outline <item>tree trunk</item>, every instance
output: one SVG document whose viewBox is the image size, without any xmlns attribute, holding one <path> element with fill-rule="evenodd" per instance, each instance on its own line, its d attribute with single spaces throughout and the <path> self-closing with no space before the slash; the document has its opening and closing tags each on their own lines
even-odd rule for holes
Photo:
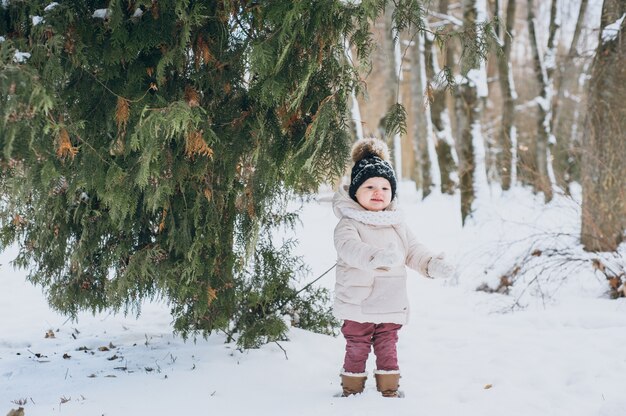
<svg viewBox="0 0 626 416">
<path fill-rule="evenodd" d="M 494 4 L 493 3 L 494 10 L 493 15 L 497 17 L 501 16 L 500 15 L 500 2 L 499 0 L 492 1 Z M 501 39 L 501 29 L 500 25 L 496 25 L 494 29 L 496 37 L 500 39 Z"/>
<path fill-rule="evenodd" d="M 573 137 L 574 127 L 578 122 L 576 117 L 579 104 L 576 98 L 580 96 L 581 84 L 586 77 L 579 76 L 583 66 L 575 61 L 579 54 L 577 48 L 582 30 L 588 0 L 581 0 L 575 29 L 568 53 L 559 68 L 556 74 L 555 84 L 557 88 L 556 98 L 553 102 L 552 131 L 555 138 L 553 153 L 554 158 L 553 162 L 556 184 L 569 195 L 569 183 L 577 179 L 577 166 L 579 162 L 576 156 L 577 138 Z"/>
<path fill-rule="evenodd" d="M 503 101 L 502 112 L 502 122 L 499 136 L 499 140 L 501 153 L 498 153 L 497 164 L 503 190 L 510 189 L 513 176 L 513 168 L 515 164 L 513 160 L 513 156 L 515 149 L 515 106 L 517 98 L 511 69 L 510 58 L 512 44 L 514 37 L 514 29 L 516 5 L 516 0 L 508 0 L 506 15 L 506 30 L 501 39 L 503 39 L 503 53 L 498 59 L 499 81 Z"/>
<path fill-rule="evenodd" d="M 477 194 L 486 184 L 486 173 L 484 169 L 484 148 L 480 125 L 482 109 L 482 103 L 479 99 L 479 83 L 486 83 L 486 76 L 483 68 L 471 68 L 457 88 L 455 105 L 457 120 L 457 152 L 459 160 L 459 172 L 461 196 L 461 212 L 463 225 L 472 211 L 472 206 Z M 484 0 L 465 0 L 463 4 L 464 26 L 476 30 L 476 25 L 479 20 L 479 15 L 486 13 L 486 5 Z"/>
<path fill-rule="evenodd" d="M 453 42 L 449 42 L 446 46 L 445 51 L 445 60 L 444 65 L 449 68 L 450 71 L 453 72 L 455 68 L 456 58 L 456 47 Z M 449 15 L 449 0 L 440 0 L 439 5 L 439 12 L 445 15 Z"/>
<path fill-rule="evenodd" d="M 556 65 L 556 41 L 558 32 L 560 28 L 560 21 L 557 17 L 558 11 L 558 0 L 551 0 L 551 6 L 549 28 L 549 35 L 548 39 L 545 63 L 547 80 L 551 82 Z"/>
<path fill-rule="evenodd" d="M 426 35 L 425 42 L 426 76 L 429 81 L 429 99 L 433 99 L 430 105 L 430 111 L 436 142 L 435 148 L 439 165 L 441 190 L 442 193 L 453 194 L 457 186 L 456 182 L 452 176 L 456 169 L 456 164 L 452 154 L 454 143 L 446 101 L 447 93 L 436 79 L 440 74 L 440 69 L 437 60 L 437 50 L 432 40 Z"/>
<path fill-rule="evenodd" d="M 452 135 L 452 124 L 446 98 L 447 94 L 435 88 L 431 110 L 433 126 L 437 142 L 435 147 L 437 152 L 437 159 L 439 163 L 439 171 L 441 175 L 441 193 L 454 194 L 458 185 L 455 176 L 457 169 L 455 155 L 454 156 L 455 148 L 454 138 Z M 437 63 L 437 56 L 435 45 L 430 41 L 431 46 L 426 45 L 425 53 L 427 62 L 426 63 L 427 79 L 434 80 L 436 76 L 441 75 L 441 69 Z M 451 42 L 446 45 L 445 51 L 444 64 L 453 73 L 456 60 L 456 45 Z M 439 0 L 439 13 L 446 15 L 450 14 L 448 8 L 449 4 L 449 0 Z"/>
<path fill-rule="evenodd" d="M 394 105 L 401 102 L 399 94 L 400 88 L 400 77 L 397 59 L 397 53 L 396 49 L 398 46 L 394 38 L 395 35 L 393 27 L 393 16 L 394 4 L 391 2 L 387 4 L 383 18 L 385 27 L 384 52 L 390 61 L 387 82 L 388 96 L 388 100 L 385 113 L 387 113 L 392 109 Z M 392 161 L 399 179 L 401 175 L 401 157 L 398 156 L 402 153 L 396 147 L 400 145 L 399 134 L 392 135 L 385 130 L 385 116 L 380 123 L 385 134 L 383 138 L 388 144 Z"/>
<path fill-rule="evenodd" d="M 623 102 L 626 95 L 626 20 L 626 2 L 622 0 L 605 0 L 603 5 L 599 43 L 592 66 L 588 97 L 587 118 L 583 139 L 582 170 L 582 183 L 583 189 L 581 241 L 587 251 L 615 251 L 620 243 L 625 240 L 626 220 L 626 141 L 624 137 L 626 130 L 626 107 Z"/>
<path fill-rule="evenodd" d="M 414 44 L 411 48 L 413 60 L 412 59 L 411 74 L 412 80 L 411 87 L 413 118 L 414 122 L 413 135 L 413 146 L 415 162 L 412 177 L 418 189 L 422 189 L 424 197 L 430 194 L 433 184 L 431 173 L 431 161 L 428 152 L 428 143 L 429 133 L 427 115 L 423 103 L 424 99 L 425 83 L 423 74 L 424 70 L 424 51 L 423 41 L 424 35 L 420 32 L 416 37 Z"/>
<path fill-rule="evenodd" d="M 475 198 L 474 182 L 475 166 L 475 155 L 472 137 L 471 127 L 477 115 L 476 107 L 478 102 L 476 89 L 466 83 L 458 86 L 456 94 L 455 106 L 457 122 L 457 151 L 459 162 L 458 171 L 460 183 L 462 224 L 464 224 L 472 209 L 472 205 Z"/>
<path fill-rule="evenodd" d="M 536 160 L 536 170 L 534 180 L 534 190 L 537 192 L 544 192 L 545 202 L 549 202 L 552 198 L 552 189 L 548 173 L 548 143 L 550 134 L 549 115 L 550 113 L 549 82 L 546 71 L 540 52 L 535 28 L 534 1 L 528 0 L 528 15 L 527 17 L 529 29 L 530 43 L 532 49 L 535 73 L 540 89 L 540 96 L 536 98 L 538 102 L 537 109 L 537 127 L 536 150 L 535 156 Z"/>
</svg>

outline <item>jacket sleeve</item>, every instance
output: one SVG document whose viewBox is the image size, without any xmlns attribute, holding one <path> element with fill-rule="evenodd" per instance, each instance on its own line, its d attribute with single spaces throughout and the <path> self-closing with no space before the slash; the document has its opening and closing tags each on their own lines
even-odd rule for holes
<svg viewBox="0 0 626 416">
<path fill-rule="evenodd" d="M 406 232 L 408 247 L 406 265 L 419 272 L 425 276 L 430 277 L 428 274 L 428 264 L 434 255 L 431 251 L 426 248 L 426 246 L 418 242 L 413 233 L 406 227 Z"/>
<path fill-rule="evenodd" d="M 355 226 L 350 220 L 342 219 L 337 225 L 334 232 L 334 243 L 339 259 L 349 266 L 363 270 L 370 270 L 374 269 L 370 264 L 375 254 L 382 249 L 363 242 Z"/>
</svg>

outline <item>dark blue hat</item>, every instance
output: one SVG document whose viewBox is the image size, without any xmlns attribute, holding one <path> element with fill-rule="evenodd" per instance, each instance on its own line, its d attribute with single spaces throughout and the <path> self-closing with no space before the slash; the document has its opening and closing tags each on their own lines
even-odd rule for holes
<svg viewBox="0 0 626 416">
<path fill-rule="evenodd" d="M 391 186 L 392 200 L 395 198 L 397 182 L 394 170 L 387 160 L 388 156 L 388 149 L 386 144 L 380 140 L 375 138 L 367 138 L 359 140 L 355 143 L 352 149 L 352 158 L 355 163 L 351 172 L 351 180 L 349 188 L 349 196 L 356 201 L 356 193 L 359 187 L 368 179 L 374 177 L 381 177 L 387 179 Z"/>
</svg>

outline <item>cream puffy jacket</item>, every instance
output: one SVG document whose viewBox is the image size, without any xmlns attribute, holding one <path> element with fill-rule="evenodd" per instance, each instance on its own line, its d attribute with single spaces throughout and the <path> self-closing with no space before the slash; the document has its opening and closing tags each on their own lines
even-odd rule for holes
<svg viewBox="0 0 626 416">
<path fill-rule="evenodd" d="M 406 286 L 406 265 L 428 277 L 427 266 L 433 254 L 417 241 L 404 222 L 401 213 L 395 209 L 395 200 L 386 210 L 378 212 L 368 211 L 349 197 L 345 189 L 340 189 L 333 198 L 333 210 L 340 220 L 334 231 L 334 242 L 338 257 L 337 263 L 334 308 L 334 314 L 338 319 L 362 322 L 407 324 L 409 308 Z M 401 261 L 386 270 L 374 268 L 371 263 L 375 255 L 391 245 L 398 248 Z"/>
</svg>

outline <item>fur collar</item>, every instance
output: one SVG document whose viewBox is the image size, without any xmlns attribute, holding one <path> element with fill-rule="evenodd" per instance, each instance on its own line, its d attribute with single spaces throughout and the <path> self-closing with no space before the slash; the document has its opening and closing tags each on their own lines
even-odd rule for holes
<svg viewBox="0 0 626 416">
<path fill-rule="evenodd" d="M 360 210 L 351 208 L 343 208 L 341 211 L 345 217 L 356 220 L 365 224 L 381 226 L 388 226 L 400 224 L 403 220 L 401 211 L 370 211 L 363 209 Z"/>
<path fill-rule="evenodd" d="M 385 211 L 368 211 L 355 201 L 349 197 L 345 188 L 340 188 L 333 199 L 333 207 L 336 215 L 340 218 L 344 217 L 353 219 L 368 225 L 385 226 L 389 226 L 399 224 L 403 222 L 403 216 L 401 212 L 396 209 L 396 203 L 395 199 Z"/>
</svg>

